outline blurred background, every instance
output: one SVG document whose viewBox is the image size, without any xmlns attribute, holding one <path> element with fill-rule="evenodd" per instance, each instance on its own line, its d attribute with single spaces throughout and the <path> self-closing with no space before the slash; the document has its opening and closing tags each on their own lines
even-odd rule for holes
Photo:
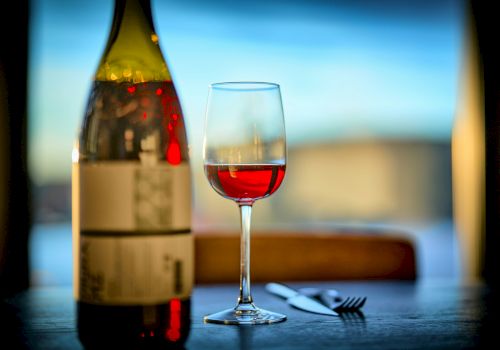
<svg viewBox="0 0 500 350">
<path fill-rule="evenodd" d="M 152 0 L 153 14 L 158 35 L 181 100 L 189 138 L 194 191 L 193 226 L 194 231 L 236 231 L 240 225 L 237 206 L 214 193 L 204 176 L 201 157 L 205 106 L 209 84 L 213 82 L 248 80 L 277 82 L 282 88 L 288 144 L 288 162 L 285 180 L 279 191 L 268 199 L 255 203 L 253 230 L 322 230 L 340 227 L 389 227 L 405 232 L 416 243 L 419 278 L 457 277 L 460 270 L 452 213 L 451 138 L 458 104 L 460 73 L 462 63 L 465 3 L 459 0 L 355 0 L 294 0 L 216 1 L 194 0 Z M 29 26 L 28 99 L 28 166 L 32 183 L 33 225 L 30 241 L 31 283 L 37 285 L 71 284 L 71 151 L 83 114 L 94 71 L 104 48 L 111 25 L 113 2 L 109 0 L 30 0 Z"/>
</svg>

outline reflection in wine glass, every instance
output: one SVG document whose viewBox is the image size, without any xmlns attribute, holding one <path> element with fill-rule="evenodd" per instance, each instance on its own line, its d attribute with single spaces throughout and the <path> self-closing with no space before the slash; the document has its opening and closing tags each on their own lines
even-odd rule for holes
<svg viewBox="0 0 500 350">
<path fill-rule="evenodd" d="M 286 143 L 283 111 L 279 85 L 272 83 L 250 82 L 235 82 L 231 83 L 218 83 L 210 85 L 206 114 L 203 154 L 206 177 L 215 191 L 224 197 L 235 201 L 239 206 L 241 215 L 240 292 L 237 306 L 204 317 L 205 322 L 228 324 L 268 324 L 287 320 L 285 315 L 261 309 L 254 305 L 250 290 L 250 226 L 252 206 L 256 200 L 270 196 L 278 189 L 284 178 L 286 167 Z"/>
</svg>

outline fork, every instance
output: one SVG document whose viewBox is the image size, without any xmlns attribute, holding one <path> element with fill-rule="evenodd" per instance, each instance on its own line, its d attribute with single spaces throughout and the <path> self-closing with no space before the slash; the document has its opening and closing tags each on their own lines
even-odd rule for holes
<svg viewBox="0 0 500 350">
<path fill-rule="evenodd" d="M 365 297 L 347 297 L 341 301 L 339 302 L 326 302 L 322 296 L 322 301 L 331 309 L 340 313 L 343 312 L 354 312 L 359 310 L 365 303 L 367 298 Z"/>
<path fill-rule="evenodd" d="M 342 298 L 337 290 L 332 289 L 328 289 L 323 291 L 317 288 L 308 287 L 299 289 L 300 293 L 313 297 L 319 300 L 331 309 L 338 312 L 353 312 L 357 311 L 363 307 L 367 299 L 366 297 L 349 297 Z"/>
</svg>

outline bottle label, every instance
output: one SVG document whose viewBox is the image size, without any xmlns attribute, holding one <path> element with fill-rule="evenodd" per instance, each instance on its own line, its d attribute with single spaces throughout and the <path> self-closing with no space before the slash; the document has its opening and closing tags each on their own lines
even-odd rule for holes
<svg viewBox="0 0 500 350">
<path fill-rule="evenodd" d="M 80 189 L 80 230 L 99 231 L 141 231 L 161 230 L 176 231 L 189 229 L 191 221 L 191 195 L 189 166 L 185 164 L 173 166 L 166 163 L 146 166 L 138 162 L 116 161 L 118 162 L 79 163 Z"/>
<path fill-rule="evenodd" d="M 190 296 L 193 284 L 193 240 L 191 234 L 184 234 L 149 236 L 104 237 L 83 234 L 80 238 L 80 276 L 77 300 L 94 304 L 117 305 L 143 305 L 165 303 L 174 298 L 186 298 Z"/>
<path fill-rule="evenodd" d="M 194 278 L 193 243 L 190 232 L 191 194 L 189 165 L 183 163 L 176 166 L 165 164 L 146 164 L 137 162 L 116 161 L 112 162 L 73 163 L 74 192 L 73 203 L 75 207 L 74 230 L 75 257 L 74 261 L 75 283 L 74 289 L 76 299 L 88 303 L 108 305 L 137 305 L 165 303 L 174 298 L 187 298 L 191 293 Z"/>
</svg>

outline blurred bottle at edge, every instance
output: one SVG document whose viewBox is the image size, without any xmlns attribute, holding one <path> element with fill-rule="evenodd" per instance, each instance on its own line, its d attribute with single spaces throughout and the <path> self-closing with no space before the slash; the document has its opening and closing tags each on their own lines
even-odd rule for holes
<svg viewBox="0 0 500 350">
<path fill-rule="evenodd" d="M 461 93 L 452 137 L 454 210 L 455 225 L 458 235 L 462 260 L 462 276 L 467 280 L 483 280 L 490 286 L 500 290 L 500 274 L 498 268 L 500 261 L 500 171 L 500 51 L 498 47 L 498 18 L 495 3 L 476 0 L 465 1 L 466 25 L 464 33 L 464 55 L 462 67 Z"/>
<path fill-rule="evenodd" d="M 80 341 L 88 348 L 164 348 L 182 346 L 190 331 L 190 298 L 193 282 L 193 245 L 191 231 L 191 182 L 185 126 L 178 98 L 154 29 L 149 0 L 116 0 L 112 27 L 105 50 L 98 67 L 81 128 L 78 143 L 73 151 L 73 225 L 74 293 L 77 304 L 77 324 Z"/>
</svg>

